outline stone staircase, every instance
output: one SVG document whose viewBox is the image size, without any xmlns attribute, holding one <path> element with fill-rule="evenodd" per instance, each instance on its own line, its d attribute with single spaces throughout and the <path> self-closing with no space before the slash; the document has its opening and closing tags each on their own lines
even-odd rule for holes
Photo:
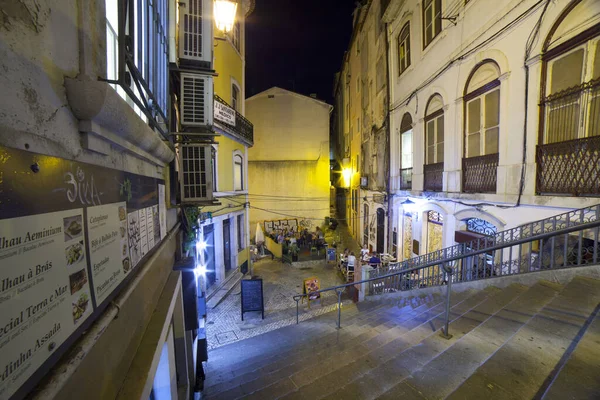
<svg viewBox="0 0 600 400">
<path fill-rule="evenodd" d="M 501 289 L 493 286 L 451 293 L 449 340 L 439 336 L 445 314 L 445 299 L 437 293 L 361 303 L 343 307 L 342 329 L 336 330 L 336 312 L 216 349 L 209 354 L 203 399 L 431 399 L 600 399 L 600 280 L 578 275 L 564 285 L 541 280 L 530 287 L 515 283 Z"/>
</svg>

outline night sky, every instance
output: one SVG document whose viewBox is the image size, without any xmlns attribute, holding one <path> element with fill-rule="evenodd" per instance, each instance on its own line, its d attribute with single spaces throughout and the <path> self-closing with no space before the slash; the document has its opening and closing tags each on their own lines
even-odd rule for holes
<svg viewBox="0 0 600 400">
<path fill-rule="evenodd" d="M 318 98 L 332 104 L 333 98 L 332 94 L 334 75 L 340 69 L 343 55 L 349 43 L 352 27 L 352 13 L 355 7 L 355 0 L 256 0 L 256 8 L 246 21 L 246 89 L 248 97 L 275 86 L 280 87 L 306 95 L 316 93 Z"/>
</svg>

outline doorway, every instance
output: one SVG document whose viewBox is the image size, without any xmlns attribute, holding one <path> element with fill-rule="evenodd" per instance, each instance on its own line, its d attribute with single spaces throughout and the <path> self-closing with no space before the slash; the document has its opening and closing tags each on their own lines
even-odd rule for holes
<svg viewBox="0 0 600 400">
<path fill-rule="evenodd" d="M 203 229 L 204 239 L 206 243 L 206 247 L 204 257 L 206 264 L 207 271 L 206 276 L 206 289 L 216 282 L 216 265 L 215 261 L 214 238 L 214 224 L 209 225 L 205 225 Z"/>
<path fill-rule="evenodd" d="M 376 252 L 380 254 L 385 252 L 384 251 L 385 226 L 385 212 L 383 208 L 377 208 L 377 239 Z"/>
<path fill-rule="evenodd" d="M 223 221 L 223 241 L 224 263 L 225 273 L 226 275 L 230 272 L 232 267 L 231 262 L 231 249 L 230 226 L 230 221 L 231 220 L 227 219 Z"/>
</svg>

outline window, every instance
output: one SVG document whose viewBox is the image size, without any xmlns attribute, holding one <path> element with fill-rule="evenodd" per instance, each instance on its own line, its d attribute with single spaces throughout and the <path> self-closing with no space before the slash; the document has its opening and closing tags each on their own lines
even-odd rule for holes
<svg viewBox="0 0 600 400">
<path fill-rule="evenodd" d="M 168 31 L 167 27 L 168 19 L 167 0 L 139 0 L 134 2 L 132 9 L 128 9 L 125 16 L 126 24 L 126 32 L 133 31 L 135 36 L 129 39 L 132 44 L 129 56 L 126 60 L 126 70 L 131 76 L 133 81 L 128 87 L 113 85 L 119 94 L 131 105 L 141 118 L 147 121 L 147 116 L 151 111 L 144 112 L 140 107 L 145 102 L 154 104 L 153 109 L 157 111 L 156 120 L 165 120 L 168 112 L 168 54 L 167 50 L 168 38 Z M 118 22 L 119 17 L 118 2 L 113 0 L 106 0 L 107 36 L 107 78 L 113 80 L 120 80 L 123 86 L 125 78 L 118 76 L 119 51 Z M 136 85 L 135 80 L 143 81 L 141 85 Z"/>
<path fill-rule="evenodd" d="M 232 106 L 236 111 L 240 112 L 239 105 L 240 88 L 234 83 L 232 83 L 231 92 L 231 104 Z"/>
<path fill-rule="evenodd" d="M 241 39 L 241 29 L 239 21 L 236 21 L 233 26 L 231 31 L 229 35 L 233 45 L 238 51 L 241 51 L 240 47 Z"/>
<path fill-rule="evenodd" d="M 499 79 L 500 71 L 496 63 L 489 61 L 476 68 L 471 75 L 467 83 L 465 90 L 465 154 L 466 158 L 498 153 L 499 127 L 499 115 L 500 83 Z"/>
<path fill-rule="evenodd" d="M 443 101 L 440 95 L 436 94 L 431 97 L 427 105 L 425 120 L 425 132 L 426 146 L 425 163 L 426 165 L 444 162 L 444 128 Z"/>
<path fill-rule="evenodd" d="M 368 224 L 369 214 L 369 207 L 367 203 L 365 203 L 363 209 L 363 245 L 368 245 L 369 241 L 369 228 Z"/>
<path fill-rule="evenodd" d="M 423 48 L 426 48 L 441 31 L 441 0 L 423 0 L 422 6 L 423 14 Z"/>
<path fill-rule="evenodd" d="M 233 160 L 234 158 L 234 191 L 240 191 L 244 190 L 243 179 L 243 159 L 241 155 L 237 154 L 235 154 Z"/>
<path fill-rule="evenodd" d="M 244 249 L 245 248 L 244 243 L 244 216 L 245 215 L 241 214 L 237 216 L 237 230 L 238 252 Z"/>
<path fill-rule="evenodd" d="M 600 135 L 600 40 L 588 40 L 588 41 L 565 53 L 560 54 L 548 62 L 548 69 L 546 87 L 546 97 L 543 102 L 545 107 L 545 121 L 544 144 L 547 144 Z"/>
<path fill-rule="evenodd" d="M 399 75 L 403 73 L 410 65 L 410 27 L 408 21 L 402 29 L 398 37 L 398 67 Z"/>
</svg>

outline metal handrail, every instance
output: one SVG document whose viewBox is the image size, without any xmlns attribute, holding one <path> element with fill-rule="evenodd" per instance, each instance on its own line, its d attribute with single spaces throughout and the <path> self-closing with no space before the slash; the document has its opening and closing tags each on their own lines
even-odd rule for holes
<svg viewBox="0 0 600 400">
<path fill-rule="evenodd" d="M 432 259 L 426 255 L 402 262 L 391 264 L 399 267 L 399 271 L 350 283 L 339 285 L 302 294 L 294 295 L 293 298 L 296 302 L 297 314 L 297 325 L 299 322 L 299 303 L 301 299 L 310 295 L 319 294 L 335 290 L 338 296 L 338 316 L 337 329 L 341 328 L 341 295 L 346 287 L 392 278 L 398 276 L 402 277 L 417 271 L 436 266 L 441 264 L 445 273 L 449 275 L 445 281 L 447 285 L 447 292 L 445 326 L 442 335 L 447 338 L 451 337 L 448 332 L 450 295 L 454 268 L 448 264 L 455 261 L 488 253 L 494 251 L 529 243 L 551 239 L 574 232 L 579 231 L 581 241 L 583 231 L 600 227 L 600 204 L 594 206 L 576 210 L 543 220 L 523 225 L 514 229 L 523 231 L 523 227 L 528 227 L 539 222 L 548 220 L 555 221 L 554 230 L 546 230 L 536 234 L 534 230 L 530 230 L 533 234 L 529 236 L 523 236 L 512 241 L 492 242 L 487 246 L 469 247 L 470 242 L 440 250 L 447 256 L 442 259 Z M 592 219 L 578 223 L 567 224 L 556 229 L 557 218 L 564 216 L 569 216 L 580 211 L 582 218 L 586 210 L 594 211 L 595 219 Z M 596 230 L 596 236 L 594 252 L 594 262 L 599 262 L 597 255 L 598 230 Z M 418 259 L 426 260 L 421 265 L 409 267 L 409 262 Z M 452 251 L 448 254 L 448 249 L 462 247 L 460 252 Z M 512 230 L 499 232 L 498 235 Z M 472 241 L 471 243 L 477 243 L 480 241 Z M 567 247 L 565 242 L 565 252 Z"/>
</svg>

